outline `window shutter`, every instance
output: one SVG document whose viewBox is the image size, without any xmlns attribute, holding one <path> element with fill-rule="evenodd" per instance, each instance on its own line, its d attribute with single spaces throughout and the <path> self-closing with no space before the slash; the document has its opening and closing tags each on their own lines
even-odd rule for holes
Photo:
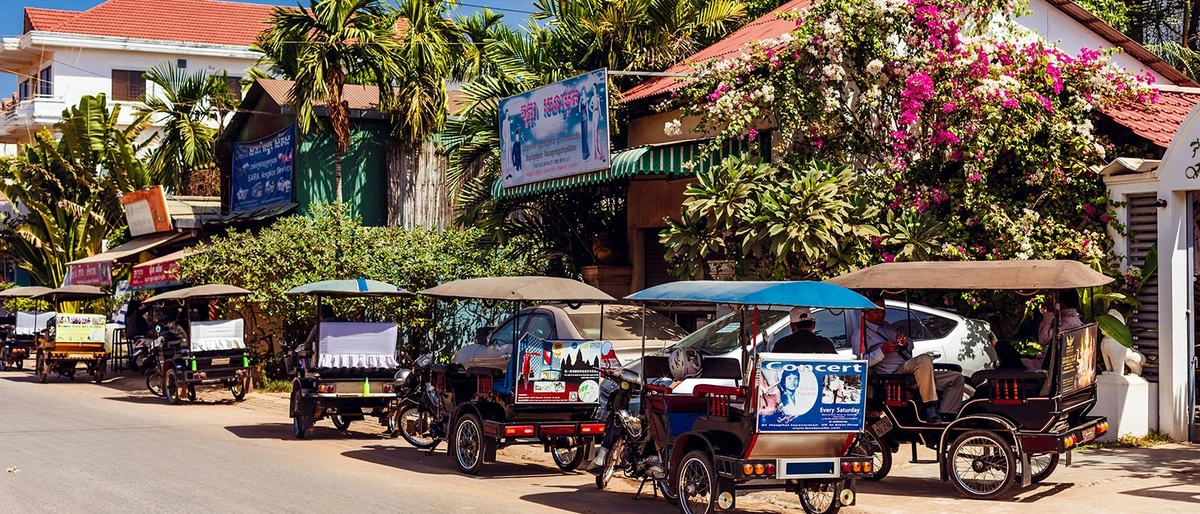
<svg viewBox="0 0 1200 514">
<path fill-rule="evenodd" d="M 1136 299 L 1141 303 L 1141 307 L 1127 322 L 1134 336 L 1136 349 L 1145 355 L 1147 359 L 1142 375 L 1151 382 L 1157 382 L 1159 369 L 1158 282 L 1158 272 L 1141 287 Z M 1126 252 L 1130 266 L 1141 268 L 1145 263 L 1148 251 L 1157 241 L 1157 222 L 1158 210 L 1156 194 L 1128 195 L 1128 232 Z"/>
</svg>

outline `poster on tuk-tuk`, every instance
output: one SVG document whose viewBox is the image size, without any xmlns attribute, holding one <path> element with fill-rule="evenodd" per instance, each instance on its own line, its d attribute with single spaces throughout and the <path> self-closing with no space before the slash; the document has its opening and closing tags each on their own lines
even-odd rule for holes
<svg viewBox="0 0 1200 514">
<path fill-rule="evenodd" d="M 105 343 L 105 316 L 92 314 L 60 314 L 55 317 L 55 340 L 59 342 L 92 343 Z"/>
<path fill-rule="evenodd" d="M 1094 384 L 1096 379 L 1097 331 L 1097 325 L 1093 324 L 1062 332 L 1060 336 L 1062 340 L 1062 354 L 1060 380 L 1060 394 L 1067 395 Z"/>
<path fill-rule="evenodd" d="M 518 344 L 516 383 L 513 388 L 515 392 L 515 400 L 520 403 L 597 403 L 599 399 L 599 369 L 602 359 L 602 343 L 598 341 L 562 340 L 543 340 L 527 333 Z"/>
<path fill-rule="evenodd" d="M 758 428 L 760 432 L 812 433 L 817 432 L 856 432 L 863 429 L 865 414 L 867 363 L 863 361 L 845 360 L 820 360 L 775 359 L 768 354 L 762 357 L 759 366 L 758 403 Z"/>
</svg>

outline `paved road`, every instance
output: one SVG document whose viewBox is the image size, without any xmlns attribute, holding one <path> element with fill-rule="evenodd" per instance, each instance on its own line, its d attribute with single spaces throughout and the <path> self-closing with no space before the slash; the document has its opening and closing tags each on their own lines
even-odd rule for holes
<svg viewBox="0 0 1200 514">
<path fill-rule="evenodd" d="M 374 422 L 342 434 L 323 421 L 307 441 L 292 440 L 285 400 L 278 395 L 252 395 L 243 405 L 228 405 L 228 393 L 202 393 L 200 404 L 173 406 L 134 389 L 132 380 L 95 384 L 55 380 L 39 385 L 28 372 L 0 372 L 0 514 L 45 512 L 152 513 L 330 512 L 413 513 L 476 512 L 490 514 L 521 513 L 670 513 L 678 511 L 661 499 L 631 500 L 632 483 L 613 480 L 616 491 L 596 492 L 591 474 L 562 474 L 537 449 L 511 448 L 500 453 L 501 462 L 488 467 L 477 477 L 460 476 L 442 450 L 430 456 L 406 446 L 402 440 L 380 438 Z M 891 476 L 881 483 L 860 483 L 858 506 L 842 509 L 843 514 L 878 512 L 924 514 L 937 513 L 1118 512 L 1193 513 L 1200 502 L 1200 447 L 1173 446 L 1146 450 L 1096 451 L 1075 454 L 1076 467 L 1061 468 L 1042 485 L 1015 491 L 1011 499 L 990 502 L 961 500 L 949 484 L 938 481 L 935 465 L 909 465 L 901 452 Z M 741 513 L 800 512 L 794 494 L 754 493 L 738 499 Z"/>
</svg>

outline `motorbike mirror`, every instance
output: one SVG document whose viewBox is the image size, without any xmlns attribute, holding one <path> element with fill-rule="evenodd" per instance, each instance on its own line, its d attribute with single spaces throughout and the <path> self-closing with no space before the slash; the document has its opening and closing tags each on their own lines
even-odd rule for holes
<svg viewBox="0 0 1200 514">
<path fill-rule="evenodd" d="M 161 325 L 156 324 L 155 326 L 155 330 L 156 332 L 160 332 L 161 330 Z"/>
<path fill-rule="evenodd" d="M 602 343 L 601 352 L 601 357 L 606 356 L 613 351 L 613 347 L 612 342 L 606 341 Z"/>
<path fill-rule="evenodd" d="M 475 344 L 483 346 L 487 345 L 489 335 L 496 327 L 482 327 L 476 330 L 475 339 Z"/>
</svg>

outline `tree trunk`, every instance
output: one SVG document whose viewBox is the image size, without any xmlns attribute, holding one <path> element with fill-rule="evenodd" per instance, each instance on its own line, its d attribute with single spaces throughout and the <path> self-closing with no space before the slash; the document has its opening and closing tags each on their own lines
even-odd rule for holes
<svg viewBox="0 0 1200 514">
<path fill-rule="evenodd" d="M 343 203 L 343 196 L 342 153 L 339 151 L 335 151 L 335 161 L 334 165 L 335 177 L 335 195 L 337 203 Z"/>
<path fill-rule="evenodd" d="M 387 200 L 388 225 L 409 228 L 424 227 L 441 229 L 448 225 L 451 217 L 451 208 L 445 181 L 446 157 L 437 143 L 428 142 L 412 145 L 389 139 L 387 150 L 387 179 L 388 183 Z"/>
</svg>

